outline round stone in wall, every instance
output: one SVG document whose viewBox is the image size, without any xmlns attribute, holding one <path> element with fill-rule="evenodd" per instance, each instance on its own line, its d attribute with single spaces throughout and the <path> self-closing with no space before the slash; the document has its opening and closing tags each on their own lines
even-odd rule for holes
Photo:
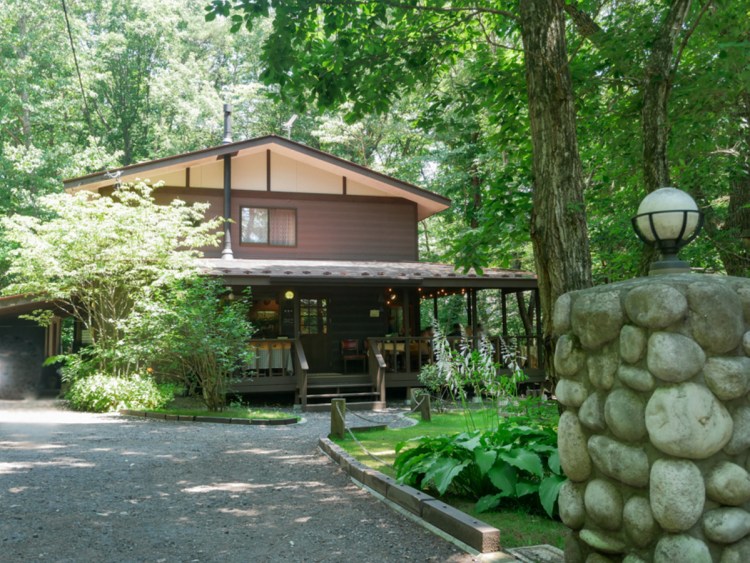
<svg viewBox="0 0 750 563">
<path fill-rule="evenodd" d="M 584 504 L 584 485 L 575 483 L 567 479 L 561 487 L 559 492 L 558 499 L 559 512 L 562 522 L 568 527 L 576 530 L 582 528 L 585 521 L 586 514 Z"/>
<path fill-rule="evenodd" d="M 596 550 L 606 553 L 616 554 L 624 552 L 626 547 L 623 541 L 613 534 L 597 530 L 583 529 L 579 536 L 581 540 Z"/>
<path fill-rule="evenodd" d="M 634 390 L 646 392 L 651 391 L 655 386 L 655 379 L 648 370 L 626 365 L 620 365 L 618 369 L 617 378 L 623 383 Z"/>
<path fill-rule="evenodd" d="M 705 362 L 705 353 L 693 340 L 680 334 L 661 332 L 657 332 L 652 334 L 648 341 L 647 362 L 649 371 L 658 378 L 668 382 L 681 382 L 689 379 L 698 373 L 702 369 Z"/>
<path fill-rule="evenodd" d="M 652 329 L 660 329 L 665 328 L 684 318 L 687 314 L 688 306 L 685 296 L 676 289 L 668 285 L 653 283 L 648 283 L 631 290 L 624 299 L 625 309 L 630 319 L 637 325 Z"/>
<path fill-rule="evenodd" d="M 735 410 L 732 415 L 734 431 L 730 440 L 726 445 L 725 452 L 731 455 L 737 455 L 750 447 L 750 407 L 744 406 Z"/>
<path fill-rule="evenodd" d="M 563 377 L 572 377 L 584 366 L 585 360 L 585 356 L 580 348 L 577 347 L 575 338 L 569 334 L 565 334 L 559 338 L 555 348 L 554 363 L 556 372 Z"/>
<path fill-rule="evenodd" d="M 750 474 L 742 467 L 734 463 L 727 461 L 722 461 L 717 464 L 708 474 L 706 478 L 706 488 L 708 497 L 712 500 L 724 505 L 738 506 L 750 501 Z"/>
<path fill-rule="evenodd" d="M 561 415 L 558 426 L 558 450 L 561 465 L 567 477 L 573 481 L 579 482 L 588 479 L 591 473 L 592 467 L 586 444 L 586 438 L 577 416 L 571 411 L 566 411 Z"/>
<path fill-rule="evenodd" d="M 622 523 L 623 501 L 622 496 L 617 488 L 612 482 L 602 479 L 593 479 L 587 484 L 584 495 L 584 501 L 587 514 L 594 522 L 599 527 L 610 530 L 616 530 L 620 527 Z"/>
<path fill-rule="evenodd" d="M 604 411 L 605 419 L 608 426 L 617 438 L 631 442 L 638 441 L 646 435 L 646 431 L 644 411 L 644 404 L 638 395 L 631 390 L 619 388 L 611 392 L 606 400 Z"/>
<path fill-rule="evenodd" d="M 736 289 L 737 294 L 742 304 L 743 314 L 744 318 L 746 322 L 750 323 L 750 285 L 746 284 L 745 285 Z"/>
<path fill-rule="evenodd" d="M 641 359 L 645 350 L 647 341 L 647 334 L 645 330 L 636 326 L 630 325 L 626 325 L 621 329 L 620 336 L 620 355 L 625 362 L 631 363 L 635 363 Z"/>
<path fill-rule="evenodd" d="M 588 451 L 597 469 L 607 476 L 626 484 L 636 487 L 645 487 L 649 481 L 649 464 L 646 452 L 641 448 L 628 446 L 605 436 L 595 435 L 588 439 Z"/>
<path fill-rule="evenodd" d="M 740 357 L 715 357 L 708 359 L 703 369 L 705 381 L 708 386 L 720 400 L 730 400 L 741 397 L 747 393 L 750 380 L 750 358 Z"/>
<path fill-rule="evenodd" d="M 652 513 L 648 499 L 638 496 L 632 496 L 625 504 L 623 512 L 623 519 L 624 527 L 627 537 L 637 546 L 643 548 L 651 544 L 655 537 L 658 529 Z"/>
<path fill-rule="evenodd" d="M 584 426 L 594 431 L 600 432 L 604 430 L 606 426 L 604 415 L 604 409 L 605 397 L 603 392 L 596 392 L 589 395 L 580 408 L 578 412 L 579 419 Z"/>
<path fill-rule="evenodd" d="M 583 347 L 587 349 L 595 349 L 618 337 L 624 320 L 624 314 L 621 306 L 619 293 L 611 290 L 606 292 L 597 292 L 581 295 L 574 301 L 572 308 L 572 330 L 579 338 Z"/>
<path fill-rule="evenodd" d="M 724 284 L 705 282 L 696 282 L 689 286 L 687 294 L 689 306 L 691 311 L 691 326 L 694 338 L 705 350 L 717 354 L 722 354 L 732 351 L 739 345 L 744 332 L 743 312 L 742 303 L 737 293 Z"/>
<path fill-rule="evenodd" d="M 587 360 L 588 379 L 597 389 L 608 390 L 612 387 L 619 362 L 619 357 L 616 351 L 609 346 L 596 353 L 592 353 Z"/>
<path fill-rule="evenodd" d="M 699 539 L 685 534 L 678 535 L 667 535 L 661 538 L 655 547 L 653 563 L 712 563 L 712 557 L 706 544 Z"/>
<path fill-rule="evenodd" d="M 698 521 L 703 511 L 705 496 L 704 482 L 700 470 L 692 461 L 680 460 L 659 459 L 651 466 L 650 481 L 650 506 L 655 519 L 665 530 L 672 532 L 679 532 L 688 530 Z"/>
<path fill-rule="evenodd" d="M 727 547 L 723 551 L 721 555 L 720 563 L 748 563 L 750 560 L 750 538 L 746 538 Z"/>
<path fill-rule="evenodd" d="M 728 411 L 709 390 L 690 381 L 675 386 L 659 388 L 654 391 L 645 409 L 645 423 L 651 442 L 661 451 L 673 456 L 691 459 L 705 459 L 719 451 L 727 444 L 732 436 L 734 424 Z"/>
<path fill-rule="evenodd" d="M 571 297 L 569 293 L 566 293 L 559 297 L 555 303 L 553 310 L 553 329 L 554 333 L 560 335 L 568 331 L 570 327 Z"/>
<path fill-rule="evenodd" d="M 703 529 L 707 539 L 720 543 L 728 544 L 736 542 L 745 537 L 750 531 L 750 514 L 742 509 L 733 507 L 731 508 L 720 508 L 706 512 L 703 516 Z"/>
<path fill-rule="evenodd" d="M 577 408 L 585 401 L 588 396 L 588 392 L 583 383 L 567 379 L 560 379 L 555 388 L 555 395 L 560 403 L 568 407 Z"/>
</svg>

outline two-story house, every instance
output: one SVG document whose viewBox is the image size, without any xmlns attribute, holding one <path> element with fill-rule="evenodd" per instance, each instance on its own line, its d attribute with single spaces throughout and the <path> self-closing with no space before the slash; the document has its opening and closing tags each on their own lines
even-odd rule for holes
<svg viewBox="0 0 750 563">
<path fill-rule="evenodd" d="M 296 401 L 304 405 L 339 395 L 380 405 L 388 393 L 419 385 L 417 375 L 424 362 L 430 361 L 429 338 L 420 338 L 420 303 L 429 299 L 436 312 L 442 296 L 458 293 L 465 295 L 470 325 L 476 325 L 476 291 L 493 288 L 504 296 L 517 292 L 536 292 L 536 277 L 528 272 L 488 269 L 463 273 L 448 265 L 419 262 L 417 222 L 448 208 L 450 201 L 442 196 L 276 135 L 221 145 L 65 181 L 66 190 L 111 191 L 116 183 L 143 179 L 164 184 L 154 195 L 163 201 L 173 198 L 211 202 L 210 213 L 230 218 L 221 248 L 207 249 L 201 265 L 207 275 L 219 276 L 238 292 L 251 285 L 253 299 L 252 320 L 259 331 L 251 344 L 256 349 L 256 366 L 246 379 L 234 385 L 236 391 L 246 393 L 294 393 Z M 540 344 L 536 327 L 525 341 L 528 355 L 536 356 Z"/>
</svg>

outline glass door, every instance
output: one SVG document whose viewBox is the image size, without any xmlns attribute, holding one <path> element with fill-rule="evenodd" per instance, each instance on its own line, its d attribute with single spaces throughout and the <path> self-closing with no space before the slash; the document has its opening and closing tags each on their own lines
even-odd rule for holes
<svg viewBox="0 0 750 563">
<path fill-rule="evenodd" d="M 300 337 L 308 362 L 311 372 L 330 372 L 331 359 L 328 344 L 329 322 L 328 299 L 323 297 L 301 297 L 299 301 L 300 327 Z"/>
</svg>

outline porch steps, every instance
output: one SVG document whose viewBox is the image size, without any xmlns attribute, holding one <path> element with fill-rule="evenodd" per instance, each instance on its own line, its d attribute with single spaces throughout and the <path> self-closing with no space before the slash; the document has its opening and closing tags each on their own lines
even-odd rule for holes
<svg viewBox="0 0 750 563">
<path fill-rule="evenodd" d="M 330 410 L 331 400 L 339 398 L 346 399 L 348 408 L 358 410 L 375 410 L 379 408 L 384 408 L 384 404 L 379 400 L 379 394 L 373 387 L 370 376 L 366 374 L 352 374 L 321 373 L 308 375 L 307 390 L 307 411 L 325 411 Z"/>
<path fill-rule="evenodd" d="M 386 403 L 382 401 L 351 402 L 347 402 L 346 406 L 347 410 L 360 411 L 371 411 L 384 410 L 386 407 Z M 317 403 L 311 404 L 309 402 L 305 410 L 307 412 L 329 412 L 331 408 L 331 403 Z"/>
</svg>

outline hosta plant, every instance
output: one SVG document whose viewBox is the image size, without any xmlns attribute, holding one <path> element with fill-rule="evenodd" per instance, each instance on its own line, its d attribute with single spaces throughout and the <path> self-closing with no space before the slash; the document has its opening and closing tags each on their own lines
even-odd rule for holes
<svg viewBox="0 0 750 563">
<path fill-rule="evenodd" d="M 467 432 L 450 436 L 422 437 L 398 444 L 396 448 L 397 455 L 394 465 L 399 482 L 426 490 L 433 489 L 440 495 L 450 493 L 477 500 L 476 510 L 483 512 L 501 506 L 504 499 L 524 500 L 541 507 L 551 518 L 554 513 L 558 491 L 564 480 L 561 472 L 556 444 L 557 437 L 554 428 L 534 426 L 525 418 L 502 419 L 496 430 Z"/>
</svg>

